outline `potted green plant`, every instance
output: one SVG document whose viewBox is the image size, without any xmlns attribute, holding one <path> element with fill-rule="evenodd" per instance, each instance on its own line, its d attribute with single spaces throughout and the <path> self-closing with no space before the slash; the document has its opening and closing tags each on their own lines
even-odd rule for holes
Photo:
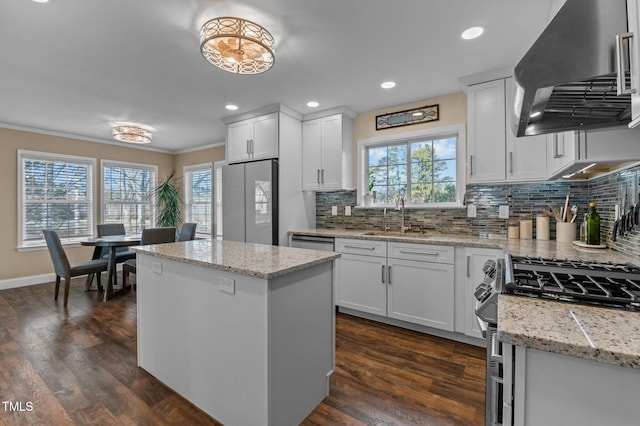
<svg viewBox="0 0 640 426">
<path fill-rule="evenodd" d="M 181 222 L 181 205 L 180 186 L 179 179 L 175 177 L 175 171 L 172 171 L 167 177 L 156 185 L 152 192 L 157 210 L 157 226 L 162 227 L 174 227 L 178 228 Z"/>
</svg>

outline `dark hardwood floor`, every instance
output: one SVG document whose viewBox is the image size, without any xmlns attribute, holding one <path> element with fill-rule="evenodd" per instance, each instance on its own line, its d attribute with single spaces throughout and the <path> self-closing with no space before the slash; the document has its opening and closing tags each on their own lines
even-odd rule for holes
<svg viewBox="0 0 640 426">
<path fill-rule="evenodd" d="M 218 423 L 141 369 L 136 366 L 136 312 L 135 293 L 129 292 L 104 303 L 98 301 L 98 293 L 84 291 L 84 278 L 73 280 L 67 311 L 62 308 L 62 299 L 53 302 L 53 283 L 0 291 L 0 425 L 106 425 L 115 424 L 138 425 L 201 425 Z M 484 349 L 340 314 L 336 321 L 336 370 L 332 377 L 330 394 L 302 424 L 312 425 L 484 425 Z"/>
</svg>

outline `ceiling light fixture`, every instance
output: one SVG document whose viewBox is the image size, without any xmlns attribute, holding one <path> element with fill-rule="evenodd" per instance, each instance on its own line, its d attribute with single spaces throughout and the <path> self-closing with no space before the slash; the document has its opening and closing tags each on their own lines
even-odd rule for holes
<svg viewBox="0 0 640 426">
<path fill-rule="evenodd" d="M 467 29 L 462 32 L 461 37 L 466 40 L 469 40 L 474 39 L 480 36 L 484 33 L 484 28 L 480 26 L 475 26 Z"/>
<path fill-rule="evenodd" d="M 137 144 L 149 144 L 152 140 L 152 134 L 151 132 L 136 126 L 122 125 L 124 126 L 114 126 L 112 131 L 113 139 L 123 142 Z"/>
<path fill-rule="evenodd" d="M 393 81 L 387 81 L 382 83 L 381 82 L 381 87 L 385 89 L 389 89 L 395 87 L 396 85 L 397 84 Z"/>
<path fill-rule="evenodd" d="M 48 0 L 32 0 L 33 2 L 40 3 L 47 3 L 50 1 Z"/>
<path fill-rule="evenodd" d="M 310 101 L 306 103 L 307 107 L 314 108 L 315 108 L 319 106 L 319 103 L 316 101 Z"/>
<path fill-rule="evenodd" d="M 234 111 L 238 110 L 238 106 L 233 104 L 229 104 L 225 105 L 225 107 L 227 110 Z"/>
<path fill-rule="evenodd" d="M 204 58 L 212 64 L 226 71 L 239 74 L 257 74 L 267 71 L 273 66 L 275 58 L 274 54 L 275 44 L 273 36 L 261 26 L 251 21 L 234 17 L 221 17 L 210 20 L 203 24 L 200 33 L 200 49 Z"/>
</svg>

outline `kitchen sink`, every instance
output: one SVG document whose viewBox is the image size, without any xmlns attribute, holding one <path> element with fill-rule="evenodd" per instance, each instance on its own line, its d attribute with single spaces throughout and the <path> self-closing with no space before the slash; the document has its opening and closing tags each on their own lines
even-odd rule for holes
<svg viewBox="0 0 640 426">
<path fill-rule="evenodd" d="M 427 238 L 431 235 L 425 233 L 409 232 L 403 233 L 395 231 L 368 231 L 370 232 L 365 232 L 361 235 L 372 236 L 383 236 L 396 237 L 419 238 Z"/>
</svg>

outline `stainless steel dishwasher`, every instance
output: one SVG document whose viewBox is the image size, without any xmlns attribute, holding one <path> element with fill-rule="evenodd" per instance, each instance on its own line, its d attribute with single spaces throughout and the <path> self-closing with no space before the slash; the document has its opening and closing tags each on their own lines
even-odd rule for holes
<svg viewBox="0 0 640 426">
<path fill-rule="evenodd" d="M 291 243 L 290 246 L 296 248 L 310 249 L 324 251 L 334 251 L 334 237 L 328 237 L 318 236 L 300 235 L 294 234 L 291 239 Z"/>
</svg>

